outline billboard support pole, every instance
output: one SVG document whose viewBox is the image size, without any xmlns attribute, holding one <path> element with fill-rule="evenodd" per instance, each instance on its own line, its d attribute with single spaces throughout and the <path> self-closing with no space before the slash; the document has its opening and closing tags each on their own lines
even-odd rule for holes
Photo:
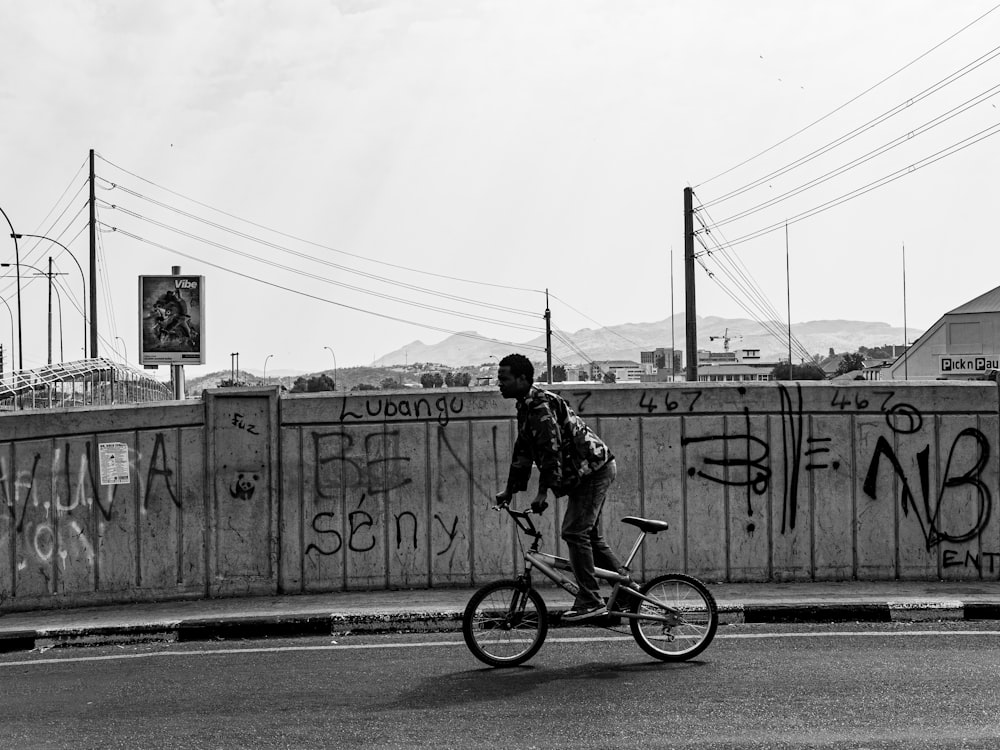
<svg viewBox="0 0 1000 750">
<path fill-rule="evenodd" d="M 173 364 L 171 367 L 171 377 L 173 388 L 174 400 L 185 400 L 185 374 L 183 365 Z M 172 275 L 177 276 L 181 274 L 181 266 L 172 266 Z"/>
</svg>

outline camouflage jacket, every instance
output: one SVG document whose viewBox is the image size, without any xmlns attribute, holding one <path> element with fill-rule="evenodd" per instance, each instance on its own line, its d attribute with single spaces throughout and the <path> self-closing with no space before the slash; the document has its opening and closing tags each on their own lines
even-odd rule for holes
<svg viewBox="0 0 1000 750">
<path fill-rule="evenodd" d="M 507 488 L 519 492 L 527 489 L 532 463 L 538 466 L 540 476 L 539 487 L 551 490 L 556 497 L 566 495 L 586 477 L 602 467 L 614 457 L 609 448 L 560 396 L 533 386 L 524 400 L 517 402 L 517 415 L 518 433 L 514 447 Z"/>
</svg>

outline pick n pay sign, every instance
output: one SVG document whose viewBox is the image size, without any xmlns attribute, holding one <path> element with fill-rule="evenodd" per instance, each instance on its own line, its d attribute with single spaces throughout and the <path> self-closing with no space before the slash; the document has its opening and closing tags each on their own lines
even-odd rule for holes
<svg viewBox="0 0 1000 750">
<path fill-rule="evenodd" d="M 974 373 L 981 374 L 989 370 L 1000 370 L 1000 358 L 980 356 L 958 357 L 941 356 L 940 361 L 940 372 L 950 374 L 969 374 Z"/>
</svg>

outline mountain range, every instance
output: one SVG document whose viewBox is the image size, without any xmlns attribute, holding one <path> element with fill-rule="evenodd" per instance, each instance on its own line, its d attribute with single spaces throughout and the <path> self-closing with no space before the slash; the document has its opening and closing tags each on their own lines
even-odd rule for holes
<svg viewBox="0 0 1000 750">
<path fill-rule="evenodd" d="M 383 378 L 390 377 L 402 383 L 417 384 L 419 372 L 412 367 L 420 363 L 460 368 L 490 363 L 512 351 L 522 351 L 538 363 L 544 360 L 544 335 L 517 345 L 493 341 L 471 331 L 450 336 L 437 344 L 430 345 L 417 341 L 385 354 L 369 367 L 346 367 L 339 370 L 338 387 L 345 391 L 358 384 L 379 384 Z M 669 318 L 655 323 L 629 323 L 597 329 L 582 329 L 571 334 L 560 332 L 552 338 L 554 362 L 574 364 L 594 360 L 640 360 L 640 352 L 671 347 L 670 332 L 671 322 Z M 792 335 L 809 353 L 825 358 L 832 350 L 836 353 L 855 352 L 862 346 L 870 348 L 904 344 L 903 329 L 879 322 L 840 320 L 822 320 L 792 324 Z M 757 348 L 763 361 L 775 361 L 788 356 L 787 332 L 778 322 L 765 326 L 754 320 L 700 316 L 697 320 L 698 348 L 718 352 Z M 186 385 L 189 397 L 197 397 L 204 388 L 213 388 L 233 374 L 229 369 L 190 379 Z M 276 370 L 268 373 L 268 383 L 281 382 L 289 388 L 296 376 L 317 374 L 293 370 Z M 679 351 L 684 349 L 684 320 L 678 315 L 674 344 Z M 255 386 L 263 382 L 258 372 L 243 369 L 240 378 Z M 909 328 L 905 339 L 911 343 L 921 334 L 920 330 Z M 797 360 L 800 354 L 797 346 L 792 355 Z M 397 366 L 411 366 L 405 371 Z"/>
<path fill-rule="evenodd" d="M 571 333 L 553 331 L 552 348 L 554 361 L 574 364 L 597 360 L 640 360 L 640 352 L 671 347 L 671 317 L 657 322 L 623 324 L 594 329 L 588 328 Z M 802 349 L 824 358 L 831 353 L 855 352 L 861 347 L 903 346 L 905 341 L 913 342 L 923 331 L 911 328 L 893 327 L 886 323 L 848 320 L 819 320 L 792 324 L 793 360 L 803 359 Z M 493 357 L 499 358 L 513 351 L 521 351 L 534 360 L 544 359 L 545 335 L 515 345 L 491 340 L 470 330 L 450 336 L 437 344 L 425 344 L 418 340 L 380 356 L 374 364 L 382 366 L 413 364 L 419 362 L 432 363 L 456 367 L 486 363 Z M 788 328 L 783 322 L 763 323 L 748 319 L 712 317 L 697 317 L 698 349 L 716 352 L 758 349 L 762 361 L 774 361 L 788 357 Z M 675 316 L 673 346 L 682 352 L 685 347 L 685 324 L 683 316 Z"/>
</svg>

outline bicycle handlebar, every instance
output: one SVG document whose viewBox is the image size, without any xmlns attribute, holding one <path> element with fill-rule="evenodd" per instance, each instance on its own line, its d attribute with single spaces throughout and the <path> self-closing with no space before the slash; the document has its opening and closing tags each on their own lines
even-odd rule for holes
<svg viewBox="0 0 1000 750">
<path fill-rule="evenodd" d="M 504 501 L 504 493 L 498 493 L 495 497 L 496 503 L 491 509 L 495 511 L 506 510 L 513 514 L 521 514 L 528 515 L 535 514 L 540 515 L 544 513 L 548 506 L 547 502 L 542 504 L 540 510 L 536 511 L 530 508 L 523 511 L 515 511 L 510 508 L 510 503 L 513 498 L 513 494 Z"/>
<path fill-rule="evenodd" d="M 543 507 L 542 511 L 537 512 L 529 508 L 522 510 L 516 510 L 510 507 L 510 505 L 506 503 L 499 503 L 491 507 L 492 510 L 498 512 L 504 510 L 514 516 L 518 516 L 541 515 L 548 506 L 548 503 Z"/>
</svg>

